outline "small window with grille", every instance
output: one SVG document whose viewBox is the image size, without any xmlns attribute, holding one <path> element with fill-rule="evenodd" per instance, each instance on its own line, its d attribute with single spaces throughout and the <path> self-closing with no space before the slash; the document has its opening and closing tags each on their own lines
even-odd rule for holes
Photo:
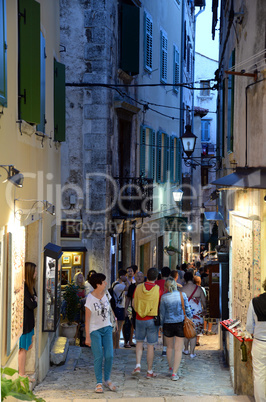
<svg viewBox="0 0 266 402">
<path fill-rule="evenodd" d="M 200 82 L 200 89 L 201 87 L 200 94 L 202 96 L 210 96 L 210 81 L 202 80 Z"/>
</svg>

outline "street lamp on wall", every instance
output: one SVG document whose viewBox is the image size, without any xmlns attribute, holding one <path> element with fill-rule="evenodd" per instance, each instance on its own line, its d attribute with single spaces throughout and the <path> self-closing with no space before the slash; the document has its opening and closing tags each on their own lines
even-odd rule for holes
<svg viewBox="0 0 266 402">
<path fill-rule="evenodd" d="M 17 187 L 22 188 L 23 186 L 24 177 L 22 173 L 13 166 L 15 165 L 0 165 L 0 167 L 4 169 L 5 170 L 7 174 L 7 179 L 4 181 L 8 180 L 9 181 Z"/>
<path fill-rule="evenodd" d="M 183 159 L 185 166 L 190 167 L 194 169 L 199 166 L 206 168 L 211 171 L 216 171 L 221 169 L 221 156 L 213 156 L 203 155 L 203 154 L 199 157 L 191 157 L 195 149 L 196 142 L 197 136 L 191 132 L 191 125 L 185 125 L 185 133 L 180 137 L 182 144 L 183 150 L 186 155 L 186 157 L 183 156 Z"/>
<path fill-rule="evenodd" d="M 173 191 L 173 198 L 175 202 L 181 202 L 183 195 L 183 191 L 179 188 Z"/>
</svg>

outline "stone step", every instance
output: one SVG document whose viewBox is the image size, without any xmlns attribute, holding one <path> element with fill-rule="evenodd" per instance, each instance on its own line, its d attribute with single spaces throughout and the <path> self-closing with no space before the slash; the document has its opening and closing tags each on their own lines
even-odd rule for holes
<svg viewBox="0 0 266 402">
<path fill-rule="evenodd" d="M 50 353 L 50 364 L 59 366 L 64 364 L 66 360 L 68 351 L 69 349 L 69 340 L 65 337 L 58 337 L 56 340 Z"/>
</svg>

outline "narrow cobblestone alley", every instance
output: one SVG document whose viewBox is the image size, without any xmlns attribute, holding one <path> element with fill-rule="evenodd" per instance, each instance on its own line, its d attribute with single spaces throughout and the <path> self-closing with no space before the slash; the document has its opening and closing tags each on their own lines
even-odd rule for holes
<svg viewBox="0 0 266 402">
<path fill-rule="evenodd" d="M 180 379 L 176 382 L 171 381 L 168 375 L 168 367 L 166 357 L 161 356 L 162 344 L 161 338 L 155 352 L 154 370 L 159 376 L 155 379 L 146 379 L 145 374 L 147 369 L 146 362 L 146 348 L 145 348 L 142 361 L 142 375 L 137 379 L 132 377 L 130 373 L 135 366 L 135 348 L 127 349 L 121 348 L 115 352 L 112 379 L 118 387 L 118 392 L 113 393 L 108 390 L 103 394 L 95 394 L 94 389 L 96 384 L 94 375 L 92 354 L 89 348 L 70 347 L 68 359 L 65 365 L 57 367 L 55 366 L 50 369 L 47 376 L 43 382 L 35 387 L 34 393 L 38 396 L 44 398 L 47 402 L 54 401 L 60 402 L 64 400 L 81 401 L 93 399 L 103 400 L 110 399 L 119 399 L 120 402 L 135 399 L 148 401 L 150 397 L 155 402 L 186 401 L 222 401 L 233 400 L 242 402 L 251 401 L 255 399 L 244 396 L 235 396 L 233 390 L 228 368 L 223 365 L 222 352 L 218 350 L 218 335 L 201 337 L 201 346 L 197 347 L 197 356 L 194 360 L 187 356 L 183 355 L 179 373 Z"/>
</svg>

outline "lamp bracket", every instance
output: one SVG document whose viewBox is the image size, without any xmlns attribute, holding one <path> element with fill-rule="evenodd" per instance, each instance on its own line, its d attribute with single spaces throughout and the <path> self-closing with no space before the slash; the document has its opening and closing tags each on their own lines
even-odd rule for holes
<svg viewBox="0 0 266 402">
<path fill-rule="evenodd" d="M 195 170 L 198 166 L 205 167 L 210 171 L 214 172 L 219 170 L 223 167 L 221 166 L 222 158 L 219 156 L 204 156 L 206 155 L 199 157 L 188 157 L 190 158 L 183 157 L 183 159 L 185 166 L 194 168 Z"/>
</svg>

